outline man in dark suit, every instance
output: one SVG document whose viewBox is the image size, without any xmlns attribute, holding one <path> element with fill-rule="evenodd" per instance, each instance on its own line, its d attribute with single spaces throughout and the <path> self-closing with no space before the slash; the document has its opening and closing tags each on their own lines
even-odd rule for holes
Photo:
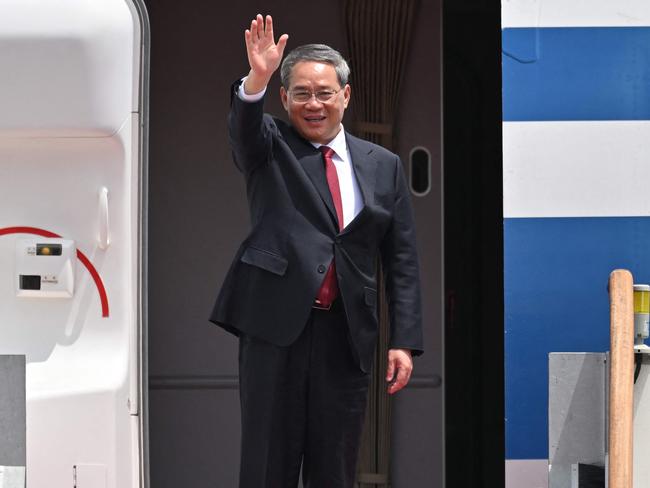
<svg viewBox="0 0 650 488">
<path fill-rule="evenodd" d="M 349 68 L 338 52 L 324 45 L 307 45 L 294 49 L 281 64 L 281 97 L 290 124 L 263 113 L 263 98 L 269 80 L 280 65 L 288 37 L 285 33 L 275 42 L 271 17 L 258 15 L 244 33 L 251 72 L 232 87 L 229 132 L 234 161 L 245 177 L 252 229 L 237 253 L 219 294 L 211 320 L 239 336 L 240 391 L 242 418 L 240 488 L 295 488 L 302 468 L 304 485 L 313 488 L 352 488 L 374 351 L 378 331 L 376 261 L 381 256 L 390 311 L 389 365 L 386 374 L 389 394 L 406 386 L 412 370 L 412 356 L 422 352 L 419 274 L 410 197 L 399 158 L 385 149 L 344 132 L 341 120 L 350 100 Z"/>
</svg>

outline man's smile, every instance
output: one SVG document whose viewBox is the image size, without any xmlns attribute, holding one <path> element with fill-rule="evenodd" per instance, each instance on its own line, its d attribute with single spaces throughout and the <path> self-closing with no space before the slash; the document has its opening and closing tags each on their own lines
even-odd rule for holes
<svg viewBox="0 0 650 488">
<path fill-rule="evenodd" d="M 325 120 L 326 116 L 324 115 L 308 115 L 303 118 L 307 121 L 307 122 L 312 124 L 316 124 Z"/>
</svg>

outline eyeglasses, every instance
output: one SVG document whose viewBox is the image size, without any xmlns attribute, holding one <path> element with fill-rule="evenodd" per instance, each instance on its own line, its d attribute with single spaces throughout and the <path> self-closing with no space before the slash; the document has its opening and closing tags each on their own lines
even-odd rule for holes
<svg viewBox="0 0 650 488">
<path fill-rule="evenodd" d="M 290 91 L 289 94 L 292 100 L 293 101 L 299 103 L 306 103 L 312 99 L 314 96 L 318 102 L 325 103 L 329 102 L 341 91 L 340 89 L 335 91 L 333 90 L 323 90 L 315 92 L 312 92 L 304 90 L 300 90 Z"/>
</svg>

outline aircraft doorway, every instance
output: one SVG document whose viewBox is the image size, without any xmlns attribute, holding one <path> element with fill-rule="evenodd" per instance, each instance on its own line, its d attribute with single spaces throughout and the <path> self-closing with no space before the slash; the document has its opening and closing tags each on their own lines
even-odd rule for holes
<svg viewBox="0 0 650 488">
<path fill-rule="evenodd" d="M 247 232 L 248 220 L 244 182 L 231 161 L 226 129 L 230 83 L 248 72 L 242 32 L 259 7 L 249 0 L 227 4 L 196 2 L 191 6 L 170 0 L 152 0 L 147 3 L 152 27 L 151 60 L 151 127 L 149 229 L 149 331 L 151 478 L 153 487 L 236 487 L 239 461 L 239 402 L 237 384 L 237 340 L 206 321 L 217 291 L 239 243 Z M 396 122 L 396 150 L 409 172 L 412 149 L 422 147 L 430 157 L 430 188 L 414 198 L 424 291 L 425 355 L 417 359 L 411 385 L 394 400 L 392 419 L 392 487 L 445 487 L 445 365 L 444 307 L 445 303 L 443 253 L 442 73 L 443 59 L 442 4 L 435 2 L 417 2 Z M 266 2 L 265 7 L 274 17 L 278 32 L 291 34 L 289 48 L 309 42 L 325 42 L 348 54 L 341 2 L 328 4 L 319 14 L 319 22 L 305 22 L 305 4 L 294 0 Z M 274 79 L 267 94 L 266 111 L 281 115 L 278 79 Z M 477 212 L 476 205 L 461 211 Z"/>
</svg>

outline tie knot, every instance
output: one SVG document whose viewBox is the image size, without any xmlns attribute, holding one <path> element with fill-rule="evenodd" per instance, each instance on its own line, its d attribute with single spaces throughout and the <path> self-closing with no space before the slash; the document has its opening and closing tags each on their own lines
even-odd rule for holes
<svg viewBox="0 0 650 488">
<path fill-rule="evenodd" d="M 323 145 L 322 144 L 319 148 L 323 155 L 326 160 L 331 160 L 332 157 L 335 153 L 333 149 L 327 146 Z"/>
</svg>

